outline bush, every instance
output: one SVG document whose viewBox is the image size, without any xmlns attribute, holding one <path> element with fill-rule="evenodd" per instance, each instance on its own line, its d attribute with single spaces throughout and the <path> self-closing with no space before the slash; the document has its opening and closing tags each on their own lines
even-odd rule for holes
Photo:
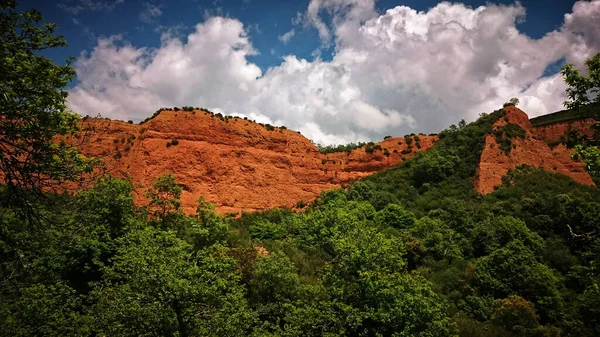
<svg viewBox="0 0 600 337">
<path fill-rule="evenodd" d="M 505 125 L 498 128 L 494 131 L 495 139 L 499 144 L 501 149 L 507 154 L 513 149 L 512 140 L 517 137 L 523 139 L 526 137 L 526 133 L 524 129 L 520 126 L 513 123 L 509 123 Z"/>
</svg>

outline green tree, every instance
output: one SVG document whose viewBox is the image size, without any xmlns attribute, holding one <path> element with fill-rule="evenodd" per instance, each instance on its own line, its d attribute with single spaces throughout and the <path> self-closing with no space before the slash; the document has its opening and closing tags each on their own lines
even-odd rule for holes
<svg viewBox="0 0 600 337">
<path fill-rule="evenodd" d="M 415 226 L 411 229 L 411 233 L 417 238 L 421 240 L 429 252 L 437 259 L 448 259 L 461 258 L 462 256 L 461 245 L 465 244 L 465 239 L 459 234 L 450 228 L 445 223 L 438 219 L 434 219 L 427 217 L 423 217 L 416 222 Z"/>
<path fill-rule="evenodd" d="M 481 258 L 477 261 L 475 275 L 479 288 L 484 294 L 488 294 L 498 298 L 502 298 L 512 295 L 518 295 L 534 303 L 545 322 L 558 321 L 563 313 L 563 300 L 558 290 L 559 281 L 549 268 L 537 261 L 532 251 L 526 247 L 518 240 L 513 240 L 504 247 L 496 250 L 488 256 Z"/>
<path fill-rule="evenodd" d="M 57 137 L 72 134 L 77 130 L 76 122 L 79 117 L 67 109 L 66 104 L 67 93 L 66 86 L 75 77 L 75 71 L 70 65 L 70 59 L 65 66 L 56 65 L 49 59 L 40 55 L 41 51 L 66 45 L 65 39 L 55 35 L 56 24 L 44 23 L 41 13 L 34 9 L 24 12 L 16 12 L 16 0 L 0 0 L 0 81 L 0 168 L 5 185 L 11 190 L 12 199 L 8 201 L 12 205 L 25 203 L 24 191 L 39 192 L 43 189 L 54 188 L 61 182 L 78 180 L 82 172 L 90 170 L 90 161 L 78 154 L 74 147 L 63 141 L 59 141 Z"/>
<path fill-rule="evenodd" d="M 581 159 L 584 162 L 585 168 L 593 179 L 596 184 L 600 184 L 600 149 L 596 146 L 585 146 L 580 144 L 575 146 L 575 153 L 572 155 L 575 160 Z"/>
<path fill-rule="evenodd" d="M 166 336 L 245 335 L 252 323 L 254 318 L 247 306 L 235 267 L 235 261 L 228 256 L 225 248 L 218 246 L 195 253 L 192 246 L 177 238 L 173 232 L 159 230 L 149 227 L 128 234 L 121 240 L 113 265 L 105 269 L 105 279 L 98 284 L 91 297 L 95 302 L 92 312 L 96 322 L 96 328 L 101 335 L 122 336 L 158 335 Z"/>
<path fill-rule="evenodd" d="M 538 234 L 530 230 L 522 220 L 511 216 L 496 216 L 489 217 L 476 225 L 472 232 L 472 244 L 474 252 L 477 257 L 486 255 L 501 247 L 503 247 L 513 240 L 519 240 L 530 249 L 535 252 L 539 252 L 543 246 L 544 242 Z"/>
<path fill-rule="evenodd" d="M 149 206 L 155 219 L 163 224 L 163 226 L 167 225 L 168 219 L 171 216 L 179 213 L 180 204 L 180 200 L 182 189 L 176 182 L 176 178 L 171 174 L 166 174 L 157 178 L 155 182 L 152 184 L 152 188 L 148 189 L 145 196 L 150 199 Z"/>
<path fill-rule="evenodd" d="M 596 103 L 600 102 L 600 52 L 587 60 L 585 62 L 588 72 L 588 76 L 581 74 L 579 70 L 575 69 L 573 64 L 568 64 L 563 67 L 561 71 L 564 80 L 568 87 L 566 93 L 569 99 L 563 103 L 569 109 L 577 108 L 590 103 Z"/>
<path fill-rule="evenodd" d="M 415 217 L 413 213 L 408 211 L 401 206 L 391 203 L 377 213 L 376 218 L 378 224 L 385 227 L 391 227 L 402 230 L 407 230 L 412 228 L 416 221 Z"/>
<path fill-rule="evenodd" d="M 496 325 L 500 326 L 510 331 L 517 331 L 536 328 L 539 324 L 539 318 L 532 303 L 519 296 L 510 296 L 503 299 L 498 299 L 493 302 L 493 309 L 494 311 L 492 319 Z"/>
<path fill-rule="evenodd" d="M 2 301 L 0 308 L 0 322 L 0 335 L 5 336 L 85 336 L 90 334 L 90 321 L 82 312 L 82 298 L 77 296 L 74 290 L 63 283 L 60 282 L 52 285 L 46 285 L 38 283 L 29 286 L 25 286 L 20 289 L 20 296 L 13 301 Z"/>
<path fill-rule="evenodd" d="M 323 283 L 333 302 L 324 309 L 330 312 L 337 331 L 344 331 L 343 335 L 386 336 L 426 336 L 446 336 L 451 334 L 451 325 L 446 313 L 446 304 L 432 290 L 429 282 L 419 276 L 412 276 L 405 272 L 404 249 L 400 238 L 388 237 L 372 228 L 358 228 L 334 241 L 334 262 L 327 268 Z"/>
</svg>

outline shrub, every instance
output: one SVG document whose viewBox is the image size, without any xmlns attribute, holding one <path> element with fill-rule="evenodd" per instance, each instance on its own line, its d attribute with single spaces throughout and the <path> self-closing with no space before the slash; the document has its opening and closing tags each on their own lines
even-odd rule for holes
<svg viewBox="0 0 600 337">
<path fill-rule="evenodd" d="M 128 122 L 126 123 L 133 124 L 133 121 L 132 120 L 128 120 Z"/>
<path fill-rule="evenodd" d="M 525 130 L 520 126 L 513 123 L 509 123 L 495 130 L 494 133 L 496 140 L 499 144 L 501 149 L 507 154 L 513 149 L 512 139 L 517 137 L 523 139 L 526 137 Z"/>
<path fill-rule="evenodd" d="M 322 159 L 321 163 L 322 161 L 322 165 L 323 165 L 327 164 L 328 160 L 326 159 Z"/>
<path fill-rule="evenodd" d="M 362 142 L 358 142 L 360 143 L 351 143 L 343 145 L 338 145 L 318 146 L 319 152 L 325 154 L 329 153 L 344 152 L 350 153 L 353 150 L 364 146 L 368 144 Z"/>
<path fill-rule="evenodd" d="M 386 156 L 390 156 L 390 153 L 388 149 L 386 149 L 388 148 L 384 149 L 384 155 Z"/>
<path fill-rule="evenodd" d="M 385 140 L 393 137 L 392 136 L 388 135 L 384 137 L 384 141 Z"/>
<path fill-rule="evenodd" d="M 179 143 L 178 139 L 173 139 L 171 142 L 172 145 L 175 146 L 179 144 Z"/>
</svg>

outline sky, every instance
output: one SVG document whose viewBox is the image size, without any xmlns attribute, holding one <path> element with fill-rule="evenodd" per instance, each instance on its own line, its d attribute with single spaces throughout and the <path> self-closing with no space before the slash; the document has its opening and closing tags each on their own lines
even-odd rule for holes
<svg viewBox="0 0 600 337">
<path fill-rule="evenodd" d="M 160 107 L 195 106 L 296 130 L 319 144 L 330 144 L 380 140 L 386 135 L 438 132 L 463 119 L 473 121 L 480 113 L 493 111 L 514 96 L 520 99 L 519 107 L 532 117 L 561 110 L 566 88 L 559 73 L 561 66 L 569 62 L 584 70 L 584 61 L 600 51 L 600 0 L 584 1 L 545 0 L 440 2 L 428 0 L 397 1 L 391 0 L 317 0 L 295 1 L 269 0 L 21 0 L 20 9 L 38 8 L 47 21 L 57 23 L 69 46 L 48 51 L 44 54 L 60 64 L 73 55 L 77 78 L 69 87 L 69 107 L 78 114 L 136 121 L 144 120 Z"/>
</svg>

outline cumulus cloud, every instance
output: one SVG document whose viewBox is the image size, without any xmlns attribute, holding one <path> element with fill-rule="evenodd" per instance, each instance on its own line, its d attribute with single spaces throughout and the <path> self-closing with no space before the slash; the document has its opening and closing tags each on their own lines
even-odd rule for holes
<svg viewBox="0 0 600 337">
<path fill-rule="evenodd" d="M 386 134 L 400 135 L 412 132 L 436 132 L 461 119 L 474 120 L 479 113 L 495 110 L 511 97 L 518 97 L 524 110 L 533 116 L 559 110 L 564 100 L 564 85 L 559 75 L 543 77 L 546 67 L 560 59 L 578 64 L 600 50 L 599 0 L 576 3 L 561 28 L 548 33 L 540 39 L 533 39 L 518 31 L 516 24 L 525 17 L 526 10 L 518 3 L 511 5 L 489 5 L 473 8 L 460 4 L 441 3 L 425 12 L 419 12 L 405 6 L 392 8 L 383 13 L 376 13 L 373 1 L 347 0 L 312 0 L 306 11 L 297 18 L 307 27 L 315 27 L 324 44 L 333 43 L 334 55 L 330 61 L 300 59 L 292 54 L 284 57 L 281 63 L 262 72 L 255 64 L 248 62 L 247 57 L 256 53 L 241 22 L 233 18 L 210 17 L 185 39 L 163 33 L 160 49 L 136 48 L 120 37 L 101 38 L 92 52 L 82 54 L 76 65 L 79 82 L 70 92 L 69 102 L 72 109 L 83 114 L 138 120 L 145 118 L 159 106 L 194 105 L 292 128 L 321 143 L 339 143 L 379 139 Z M 321 17 L 325 14 L 332 19 L 326 23 Z"/>
<path fill-rule="evenodd" d="M 104 1 L 86 0 L 69 0 L 58 3 L 58 7 L 69 13 L 76 15 L 81 12 L 88 11 L 109 11 L 113 10 L 116 6 L 125 2 L 125 0 Z"/>
</svg>

